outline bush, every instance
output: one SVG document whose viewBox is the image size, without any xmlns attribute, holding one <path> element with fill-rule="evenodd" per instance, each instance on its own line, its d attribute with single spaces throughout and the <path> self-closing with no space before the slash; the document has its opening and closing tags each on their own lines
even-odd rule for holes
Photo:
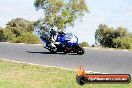
<svg viewBox="0 0 132 88">
<path fill-rule="evenodd" d="M 129 49 L 132 49 L 132 41 L 131 37 L 127 36 L 127 37 L 120 38 L 120 37 L 113 40 L 114 46 L 114 48 Z"/>
<path fill-rule="evenodd" d="M 5 37 L 8 42 L 12 42 L 16 40 L 16 38 L 15 33 L 14 35 L 10 29 L 4 29 L 4 33 Z"/>
<path fill-rule="evenodd" d="M 0 29 L 0 42 L 6 42 L 7 40 L 4 34 L 4 30 L 2 29 Z"/>
<path fill-rule="evenodd" d="M 32 44 L 36 44 L 40 43 L 39 39 L 37 38 L 39 37 L 37 37 L 30 32 L 26 32 L 28 33 L 24 33 L 18 37 L 17 38 L 15 42 L 18 43 L 23 43 Z"/>
<path fill-rule="evenodd" d="M 90 45 L 86 42 L 83 42 L 79 44 L 80 46 L 84 47 L 88 47 Z"/>
<path fill-rule="evenodd" d="M 27 32 L 23 33 L 19 36 L 15 37 L 17 36 L 9 29 L 5 29 L 1 28 L 0 31 L 0 42 L 8 42 L 21 43 L 33 44 L 37 44 L 41 42 L 39 40 L 34 34 L 33 36 L 32 32 Z"/>
</svg>

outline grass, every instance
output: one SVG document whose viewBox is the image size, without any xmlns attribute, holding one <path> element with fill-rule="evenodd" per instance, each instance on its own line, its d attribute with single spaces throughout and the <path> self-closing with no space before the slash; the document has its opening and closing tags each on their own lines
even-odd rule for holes
<svg viewBox="0 0 132 88">
<path fill-rule="evenodd" d="M 33 65 L 23 64 L 12 62 L 1 60 L 0 61 L 0 88 L 132 88 L 132 83 L 128 84 L 87 84 L 83 86 L 78 85 L 76 82 L 75 76 L 76 76 L 75 72 L 73 71 L 59 68 L 51 67 L 37 66 Z"/>
</svg>

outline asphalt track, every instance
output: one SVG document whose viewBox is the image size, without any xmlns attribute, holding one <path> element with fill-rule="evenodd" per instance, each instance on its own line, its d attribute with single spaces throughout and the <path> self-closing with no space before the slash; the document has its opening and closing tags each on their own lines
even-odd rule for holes
<svg viewBox="0 0 132 88">
<path fill-rule="evenodd" d="M 116 73 L 127 74 L 131 74 L 132 76 L 132 51 L 115 50 L 99 49 L 92 49 L 88 48 L 84 50 L 86 51 L 84 55 L 77 55 L 72 53 L 68 54 L 64 55 L 66 54 L 60 53 L 56 54 L 52 54 L 47 50 L 42 47 L 42 45 L 38 45 L 22 44 L 1 43 L 0 43 L 0 59 L 5 59 L 19 61 L 30 63 L 38 64 L 42 65 L 55 66 L 67 68 L 76 69 L 78 68 L 78 66 L 82 65 L 86 70 L 91 71 L 103 73 L 111 73 L 118 74 Z"/>
</svg>

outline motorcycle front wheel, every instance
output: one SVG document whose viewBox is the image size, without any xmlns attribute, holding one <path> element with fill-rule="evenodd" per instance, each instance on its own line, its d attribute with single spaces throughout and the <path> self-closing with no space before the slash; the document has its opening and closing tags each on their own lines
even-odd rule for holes
<svg viewBox="0 0 132 88">
<path fill-rule="evenodd" d="M 80 55 L 83 55 L 85 51 L 84 48 L 79 45 L 78 44 L 75 48 L 76 53 Z"/>
</svg>

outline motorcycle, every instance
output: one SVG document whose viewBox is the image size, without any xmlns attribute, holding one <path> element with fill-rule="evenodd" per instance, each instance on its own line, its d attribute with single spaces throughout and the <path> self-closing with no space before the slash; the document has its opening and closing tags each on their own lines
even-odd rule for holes
<svg viewBox="0 0 132 88">
<path fill-rule="evenodd" d="M 78 39 L 74 34 L 70 33 L 59 32 L 57 35 L 55 32 L 52 32 L 51 35 L 56 35 L 57 37 L 58 38 L 54 39 L 54 36 L 50 36 L 49 39 L 46 35 L 46 34 L 41 35 L 40 38 L 45 44 L 44 48 L 48 49 L 50 52 L 55 53 L 60 52 L 64 52 L 65 54 L 68 53 L 76 53 L 80 55 L 84 54 L 84 52 L 85 52 L 83 47 L 81 47 L 78 43 Z M 52 34 L 53 33 L 55 34 Z"/>
</svg>

